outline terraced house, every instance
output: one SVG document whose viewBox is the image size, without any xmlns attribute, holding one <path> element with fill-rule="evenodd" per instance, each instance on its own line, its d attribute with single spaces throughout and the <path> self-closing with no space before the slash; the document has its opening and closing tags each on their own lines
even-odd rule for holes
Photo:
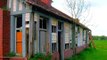
<svg viewBox="0 0 107 60">
<path fill-rule="evenodd" d="M 0 33 L 0 36 L 3 36 L 4 38 L 1 38 L 0 43 L 2 43 L 0 46 L 2 47 L 0 51 L 0 55 L 5 59 L 7 58 L 4 58 L 6 54 L 7 54 L 10 52 L 14 52 L 18 56 L 21 58 L 26 58 L 31 56 L 37 53 L 42 53 L 46 54 L 51 53 L 52 55 L 52 60 L 65 60 L 63 59 L 69 57 L 72 55 L 76 53 L 78 53 L 87 47 L 88 47 L 89 41 L 89 35 L 88 35 L 91 31 L 91 30 L 82 24 L 80 23 L 78 19 L 74 19 L 71 17 L 58 10 L 51 6 L 52 0 L 1 0 L 0 3 L 0 7 L 6 6 L 8 7 L 8 11 L 10 11 L 10 13 L 5 14 L 5 11 L 1 9 L 0 10 L 1 17 L 0 23 L 1 23 L 0 26 L 5 27 L 0 29 L 4 31 L 0 31 L 5 33 Z M 19 58 L 17 57 L 12 59 L 15 60 Z M 2 42 L 1 41 L 4 41 L 4 43 Z M 1 18 L 3 17 L 5 17 L 5 18 Z M 2 20 L 4 22 L 1 22 Z M 7 37 L 9 38 L 5 39 Z M 19 60 L 21 60 L 20 58 Z M 5 4 L 2 4 L 3 3 Z M 7 22 L 9 23 L 6 23 Z M 4 51 L 6 52 L 3 52 Z"/>
</svg>

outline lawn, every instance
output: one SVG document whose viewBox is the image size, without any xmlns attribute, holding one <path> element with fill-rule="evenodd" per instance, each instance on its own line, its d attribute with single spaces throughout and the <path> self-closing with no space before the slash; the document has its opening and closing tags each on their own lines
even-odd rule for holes
<svg viewBox="0 0 107 60">
<path fill-rule="evenodd" d="M 85 49 L 84 51 L 79 54 L 76 55 L 68 59 L 65 60 L 107 60 L 107 40 L 95 40 L 96 49 L 90 48 Z"/>
</svg>

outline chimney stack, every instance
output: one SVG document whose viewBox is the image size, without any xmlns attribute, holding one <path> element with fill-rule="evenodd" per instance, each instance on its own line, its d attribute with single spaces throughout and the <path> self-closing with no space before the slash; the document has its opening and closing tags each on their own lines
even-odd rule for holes
<svg viewBox="0 0 107 60">
<path fill-rule="evenodd" d="M 40 1 L 46 4 L 46 5 L 51 6 L 52 0 L 42 0 Z"/>
</svg>

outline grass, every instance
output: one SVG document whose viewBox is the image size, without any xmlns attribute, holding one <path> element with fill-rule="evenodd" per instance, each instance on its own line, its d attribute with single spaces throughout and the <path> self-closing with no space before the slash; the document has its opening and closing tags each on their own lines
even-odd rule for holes
<svg viewBox="0 0 107 60">
<path fill-rule="evenodd" d="M 107 40 L 95 40 L 96 49 L 90 48 L 85 49 L 84 51 L 79 54 L 78 54 L 67 59 L 65 60 L 107 60 Z"/>
</svg>

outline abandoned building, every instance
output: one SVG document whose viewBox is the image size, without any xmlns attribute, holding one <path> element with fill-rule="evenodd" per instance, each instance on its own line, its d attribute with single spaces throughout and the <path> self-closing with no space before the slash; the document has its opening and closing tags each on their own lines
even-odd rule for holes
<svg viewBox="0 0 107 60">
<path fill-rule="evenodd" d="M 52 0 L 6 0 L 2 0 L 0 1 L 0 7 L 7 4 L 8 10 L 11 13 L 8 13 L 8 18 L 6 18 L 6 17 L 2 19 L 5 24 L 3 25 L 5 29 L 3 34 L 1 33 L 0 33 L 0 37 L 2 34 L 4 37 L 8 37 L 7 42 L 3 44 L 1 49 L 3 50 L 7 49 L 6 52 L 4 52 L 0 50 L 0 55 L 3 56 L 1 55 L 5 56 L 1 53 L 5 53 L 14 52 L 16 53 L 16 55 L 23 57 L 21 58 L 26 57 L 27 59 L 27 57 L 40 52 L 45 54 L 50 53 L 52 54 L 52 59 L 55 60 L 55 59 L 60 60 L 64 60 L 64 58 L 69 57 L 75 53 L 79 53 L 80 52 L 87 47 L 88 47 L 89 41 L 89 37 L 88 33 L 92 31 L 87 27 L 79 22 L 78 19 L 74 19 L 71 17 L 58 10 L 51 6 Z M 0 17 L 0 19 L 5 15 L 5 14 Z M 0 38 L 1 40 L 2 42 L 3 38 Z M 0 26 L 2 23 L 3 22 L 0 22 Z M 2 4 L 1 3 L 5 2 L 6 3 Z M 4 35 L 7 33 L 9 35 Z M 7 44 L 5 47 L 3 46 L 6 44 Z M 1 9 L 0 9 L 1 12 L 3 10 Z M 2 14 L 0 11 L 0 15 Z M 8 22 L 7 24 L 4 22 Z M 6 25 L 7 27 L 4 26 Z M 0 44 L 2 43 L 1 41 Z M 1 32 L 1 29 L 0 31 Z"/>
</svg>

